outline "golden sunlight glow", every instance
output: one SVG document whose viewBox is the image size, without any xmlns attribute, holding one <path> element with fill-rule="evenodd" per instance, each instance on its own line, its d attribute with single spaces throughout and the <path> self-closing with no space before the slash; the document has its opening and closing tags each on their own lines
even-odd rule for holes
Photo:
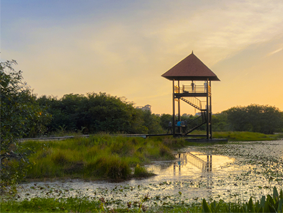
<svg viewBox="0 0 283 213">
<path fill-rule="evenodd" d="M 259 104 L 276 106 L 283 110 L 282 87 L 283 71 L 283 27 L 283 2 L 278 0 L 272 1 L 261 0 L 241 1 L 225 1 L 213 2 L 209 1 L 199 2 L 184 1 L 179 3 L 165 0 L 163 4 L 146 1 L 139 1 L 122 12 L 117 8 L 113 8 L 107 4 L 99 11 L 90 3 L 89 8 L 93 7 L 93 13 L 81 13 L 76 20 L 70 21 L 73 14 L 63 14 L 67 16 L 44 16 L 30 17 L 28 12 L 25 17 L 14 16 L 7 25 L 3 25 L 1 60 L 16 59 L 19 65 L 15 69 L 21 69 L 26 82 L 32 87 L 37 95 L 51 95 L 62 97 L 65 93 L 84 94 L 91 92 L 105 92 L 113 96 L 126 97 L 128 101 L 132 101 L 138 106 L 151 105 L 154 113 L 172 113 L 172 99 L 171 82 L 160 76 L 187 56 L 193 51 L 219 78 L 221 82 L 213 82 L 212 91 L 213 113 L 220 112 L 234 106 L 240 105 Z M 182 113 L 194 113 L 194 110 L 186 107 Z"/>
</svg>

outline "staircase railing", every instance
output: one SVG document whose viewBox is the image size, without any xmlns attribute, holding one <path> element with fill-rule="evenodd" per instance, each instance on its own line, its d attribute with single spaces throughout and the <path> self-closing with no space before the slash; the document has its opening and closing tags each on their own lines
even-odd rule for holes
<svg viewBox="0 0 283 213">
<path fill-rule="evenodd" d="M 196 123 L 196 125 L 184 133 L 184 135 L 187 135 L 192 132 L 196 129 L 198 128 L 207 122 L 206 116 L 206 112 L 204 111 L 202 111 L 201 114 L 201 116 L 199 116 L 192 120 L 193 123 Z M 198 121 L 199 120 L 201 121 Z"/>
<path fill-rule="evenodd" d="M 202 101 L 195 97 L 185 97 L 187 98 L 181 97 L 180 99 L 189 104 L 195 108 L 201 111 L 203 110 L 202 105 Z"/>
</svg>

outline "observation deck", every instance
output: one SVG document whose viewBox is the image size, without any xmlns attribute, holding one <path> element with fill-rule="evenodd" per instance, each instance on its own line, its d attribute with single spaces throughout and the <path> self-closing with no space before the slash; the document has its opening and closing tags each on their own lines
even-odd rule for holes
<svg viewBox="0 0 283 213">
<path fill-rule="evenodd" d="M 211 95 L 211 86 L 209 85 L 196 85 L 193 87 L 190 85 L 182 85 L 182 87 L 174 86 L 174 94 L 176 98 L 185 97 L 206 97 Z"/>
</svg>

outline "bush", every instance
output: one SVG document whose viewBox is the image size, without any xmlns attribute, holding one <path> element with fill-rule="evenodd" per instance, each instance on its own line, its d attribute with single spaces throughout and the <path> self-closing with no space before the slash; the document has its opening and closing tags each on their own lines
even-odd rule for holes
<svg viewBox="0 0 283 213">
<path fill-rule="evenodd" d="M 154 175 L 152 172 L 148 172 L 146 168 L 137 164 L 134 171 L 134 176 L 137 177 L 148 177 Z"/>
<path fill-rule="evenodd" d="M 122 179 L 126 179 L 130 177 L 131 171 L 129 166 L 128 163 L 119 157 L 115 155 L 110 155 L 112 156 L 104 156 L 100 157 L 94 162 L 89 163 L 85 168 L 86 174 L 91 175 L 95 174 L 95 176 L 113 179 L 114 180 Z"/>
</svg>

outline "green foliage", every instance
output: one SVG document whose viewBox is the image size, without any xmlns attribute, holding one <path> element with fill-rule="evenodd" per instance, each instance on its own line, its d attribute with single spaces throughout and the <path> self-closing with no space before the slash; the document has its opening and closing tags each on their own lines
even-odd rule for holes
<svg viewBox="0 0 283 213">
<path fill-rule="evenodd" d="M 212 115 L 212 123 L 213 125 L 212 124 L 213 131 L 227 131 L 231 130 L 231 128 L 227 121 L 227 113 L 223 112 L 221 113 L 217 113 L 219 114 Z"/>
<path fill-rule="evenodd" d="M 115 180 L 124 179 L 124 180 L 129 178 L 131 174 L 131 171 L 129 166 L 125 160 L 117 155 L 113 155 L 109 156 L 100 156 L 95 163 L 88 163 L 85 169 L 85 172 L 88 173 L 93 176 L 101 177 L 110 179 Z"/>
<path fill-rule="evenodd" d="M 184 121 L 186 124 L 187 125 L 185 129 L 182 130 L 186 131 L 195 127 L 202 123 L 202 119 L 201 116 L 196 116 L 185 114 L 184 113 L 181 117 L 181 121 Z M 170 121 L 172 126 L 172 115 L 168 114 L 162 114 L 160 118 L 160 124 L 163 129 L 163 131 L 165 131 L 167 132 L 169 125 L 169 123 Z M 198 130 L 205 130 L 205 125 L 204 125 L 200 127 L 199 126 Z"/>
<path fill-rule="evenodd" d="M 283 205 L 283 201 L 282 188 L 280 192 L 280 197 L 277 190 L 274 186 L 273 193 L 273 197 L 269 196 L 268 194 L 266 199 L 263 195 L 260 201 L 253 202 L 252 197 L 250 198 L 248 202 L 244 203 L 227 203 L 221 200 L 217 203 L 218 202 L 214 201 L 209 205 L 207 203 L 205 199 L 203 199 L 202 204 L 202 212 L 211 212 L 215 213 L 222 212 L 234 212 L 245 213 L 252 212 L 257 213 L 268 212 L 282 212 Z"/>
<path fill-rule="evenodd" d="M 148 177 L 154 175 L 152 172 L 148 172 L 146 168 L 137 164 L 134 170 L 134 176 L 137 177 Z"/>
<path fill-rule="evenodd" d="M 211 213 L 212 212 L 205 199 L 203 199 L 202 204 L 202 212 L 205 213 Z"/>
<path fill-rule="evenodd" d="M 23 147 L 32 147 L 33 154 L 28 158 L 33 164 L 28 171 L 27 178 L 58 178 L 75 177 L 95 179 L 99 178 L 114 179 L 128 179 L 131 175 L 130 167 L 143 164 L 148 163 L 152 160 L 165 160 L 174 159 L 175 157 L 169 147 L 174 147 L 174 144 L 180 148 L 186 145 L 185 141 L 182 139 L 150 138 L 146 139 L 140 138 L 133 138 L 117 136 L 112 136 L 105 134 L 99 134 L 87 138 L 79 137 L 62 141 L 29 141 L 23 142 Z M 143 176 L 145 175 L 142 173 L 136 173 L 135 176 L 139 174 Z M 169 142 L 170 139 L 176 141 L 173 143 Z"/>
<path fill-rule="evenodd" d="M 231 125 L 232 131 L 244 131 L 259 132 L 267 134 L 271 134 L 277 131 L 281 131 L 283 127 L 283 121 L 282 112 L 280 112 L 278 108 L 269 106 L 255 105 L 250 105 L 246 107 L 234 107 L 222 112 L 227 114 L 227 122 Z"/>
<path fill-rule="evenodd" d="M 233 132 L 227 131 L 229 132 L 214 132 L 213 135 L 214 138 L 226 138 L 230 141 L 261 141 L 272 140 L 276 140 L 280 138 L 282 136 L 279 134 L 276 135 L 272 134 L 272 135 L 260 133 L 252 132 Z"/>
<path fill-rule="evenodd" d="M 52 97 L 41 96 L 37 101 L 40 105 L 48 108 L 48 112 L 52 115 L 53 119 L 48 127 L 49 132 L 60 131 L 81 131 L 86 134 L 89 133 L 103 132 L 110 133 L 141 133 L 145 134 L 150 133 L 157 133 L 163 130 L 161 129 L 159 122 L 159 117 L 147 110 L 143 111 L 140 109 L 133 108 L 133 103 L 126 102 L 120 98 L 108 95 L 104 93 L 90 93 L 85 96 L 77 94 L 68 94 L 59 99 Z"/>
<path fill-rule="evenodd" d="M 160 123 L 161 127 L 165 130 L 167 130 L 169 126 L 169 122 L 173 123 L 172 122 L 172 115 L 168 114 L 162 114 L 160 118 Z"/>
<path fill-rule="evenodd" d="M 30 200 L 25 200 L 20 202 L 14 201 L 1 202 L 1 213 L 8 212 L 15 212 L 22 213 L 27 212 L 31 213 L 46 212 L 46 213 L 53 212 L 98 212 L 103 211 L 103 206 L 101 202 L 100 201 L 90 200 L 86 197 L 82 198 L 75 198 L 69 197 L 71 198 L 52 199 L 54 198 L 33 198 Z"/>
<path fill-rule="evenodd" d="M 168 132 L 169 122 L 172 122 L 172 115 L 168 114 L 156 115 L 147 110 L 136 109 L 133 104 L 115 96 L 108 95 L 104 93 L 90 93 L 86 95 L 72 94 L 65 95 L 60 99 L 43 96 L 37 99 L 39 105 L 47 108 L 49 113 L 53 116 L 52 122 L 48 126 L 48 132 L 60 131 L 65 132 L 71 131 L 76 132 L 81 132 L 86 134 L 99 132 L 114 133 L 126 133 L 155 134 Z M 212 125 L 213 131 L 243 131 L 258 132 L 270 134 L 276 131 L 283 131 L 283 112 L 280 112 L 277 108 L 269 106 L 254 105 L 250 105 L 246 107 L 234 107 L 220 113 L 212 115 Z M 202 123 L 201 116 L 195 116 L 184 114 L 180 118 L 187 123 L 186 131 Z M 202 125 L 198 130 L 205 130 L 206 126 Z"/>
<path fill-rule="evenodd" d="M 194 115 L 196 116 L 185 114 L 183 115 L 182 115 L 181 119 L 182 121 L 186 121 L 187 125 L 186 131 L 187 130 L 194 128 L 196 126 L 200 125 L 202 122 L 202 117 L 200 116 Z M 202 125 L 202 126 L 197 129 L 199 130 L 205 130 L 205 125 Z"/>
<path fill-rule="evenodd" d="M 145 126 L 148 130 L 148 134 L 156 134 L 162 132 L 162 127 L 160 125 L 160 117 L 154 114 L 153 114 L 148 110 L 144 110 L 146 111 L 142 111 L 143 115 L 143 126 Z"/>
<path fill-rule="evenodd" d="M 0 180 L 1 191 L 3 191 L 7 185 L 14 184 L 24 176 L 27 160 L 26 156 L 28 151 L 23 150 L 18 142 L 18 139 L 24 136 L 34 136 L 38 134 L 42 134 L 45 130 L 45 124 L 49 121 L 50 117 L 47 113 L 36 104 L 36 98 L 31 91 L 22 80 L 22 71 L 15 71 L 12 66 L 17 62 L 13 60 L 0 63 L 0 82 L 1 90 L 0 94 L 1 100 L 1 133 L 0 137 L 1 143 L 0 161 L 1 169 L 1 182 Z"/>
</svg>

